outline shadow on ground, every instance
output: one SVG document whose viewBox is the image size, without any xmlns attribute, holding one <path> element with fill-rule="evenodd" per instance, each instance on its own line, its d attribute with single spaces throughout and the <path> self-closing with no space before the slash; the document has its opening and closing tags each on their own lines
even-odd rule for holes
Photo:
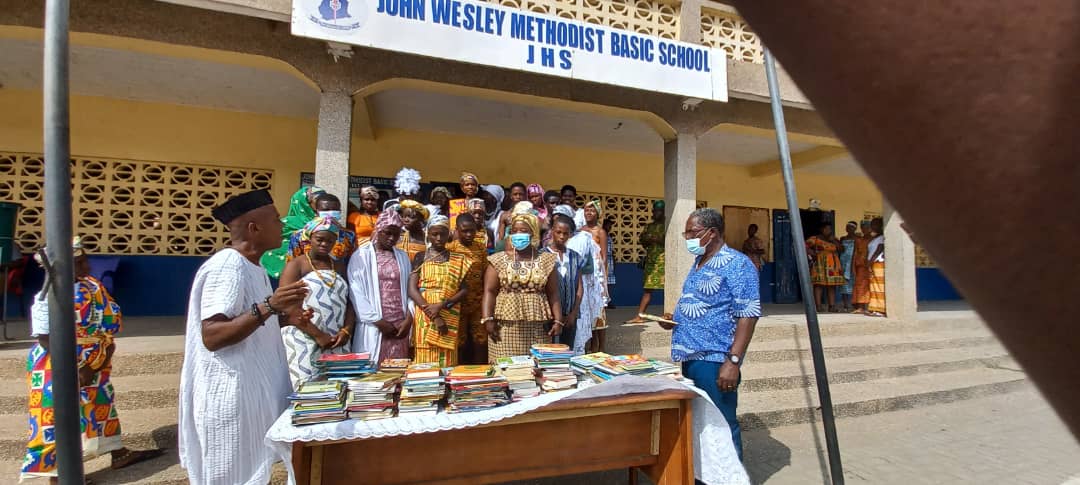
<svg viewBox="0 0 1080 485">
<path fill-rule="evenodd" d="M 154 447 L 165 450 L 165 455 L 143 462 L 131 465 L 121 470 L 113 470 L 107 465 L 102 469 L 87 474 L 86 478 L 96 484 L 145 483 L 153 477 L 157 477 L 162 471 L 179 463 L 176 438 L 177 434 L 177 424 L 156 428 L 152 433 Z"/>
<path fill-rule="evenodd" d="M 770 431 L 758 417 L 752 415 L 740 417 L 740 421 L 744 429 L 753 428 L 742 433 L 743 441 L 744 463 L 752 483 L 759 484 L 764 483 L 772 476 L 782 469 L 791 465 L 791 451 L 788 446 L 772 437 Z"/>
</svg>

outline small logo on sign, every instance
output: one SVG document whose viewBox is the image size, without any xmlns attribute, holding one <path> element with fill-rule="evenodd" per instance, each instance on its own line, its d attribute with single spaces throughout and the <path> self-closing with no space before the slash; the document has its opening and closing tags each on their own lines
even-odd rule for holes
<svg viewBox="0 0 1080 485">
<path fill-rule="evenodd" d="M 366 6 L 363 0 L 308 0 L 308 7 L 316 7 L 309 11 L 308 19 L 318 25 L 325 28 L 340 31 L 348 31 L 355 30 L 360 28 L 366 15 Z"/>
</svg>

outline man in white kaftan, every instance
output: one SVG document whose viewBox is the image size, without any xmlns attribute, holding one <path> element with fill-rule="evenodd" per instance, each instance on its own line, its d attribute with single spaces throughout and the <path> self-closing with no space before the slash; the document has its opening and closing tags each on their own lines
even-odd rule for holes
<svg viewBox="0 0 1080 485">
<path fill-rule="evenodd" d="M 269 195 L 252 192 L 234 198 L 214 212 L 215 217 L 229 225 L 232 238 L 231 247 L 221 250 L 202 265 L 196 275 L 189 302 L 179 405 L 179 456 L 192 484 L 267 484 L 270 478 L 272 463 L 278 458 L 264 442 L 266 432 L 285 409 L 291 388 L 277 312 L 302 300 L 305 291 L 293 285 L 273 291 L 266 271 L 256 263 L 263 252 L 278 246 L 281 226 Z"/>
</svg>

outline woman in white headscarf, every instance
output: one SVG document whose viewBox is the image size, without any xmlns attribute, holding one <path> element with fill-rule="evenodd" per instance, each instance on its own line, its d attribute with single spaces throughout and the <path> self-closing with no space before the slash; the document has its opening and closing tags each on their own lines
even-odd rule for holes
<svg viewBox="0 0 1080 485">
<path fill-rule="evenodd" d="M 505 192 L 501 185 L 494 184 L 483 186 L 483 191 L 480 192 L 480 197 L 485 200 L 487 212 L 485 219 L 487 227 L 496 237 L 499 237 L 498 230 L 500 221 L 502 214 L 502 206 L 505 196 Z M 490 194 L 492 200 L 488 200 L 483 194 Z"/>
</svg>

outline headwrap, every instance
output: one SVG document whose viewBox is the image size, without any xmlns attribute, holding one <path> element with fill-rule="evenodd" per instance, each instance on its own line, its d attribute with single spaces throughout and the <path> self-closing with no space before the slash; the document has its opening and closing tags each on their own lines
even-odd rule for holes
<svg viewBox="0 0 1080 485">
<path fill-rule="evenodd" d="M 416 170 L 407 167 L 401 169 L 396 175 L 394 184 L 397 194 L 403 194 L 414 195 L 419 193 L 420 187 L 421 174 Z"/>
<path fill-rule="evenodd" d="M 83 246 L 82 241 L 80 236 L 74 236 L 72 243 L 72 256 L 77 257 L 86 255 L 86 252 Z M 34 261 L 40 265 L 44 265 L 39 252 L 34 252 L 33 257 Z M 47 247 L 46 250 L 47 253 Z"/>
<path fill-rule="evenodd" d="M 432 216 L 427 226 L 429 229 L 433 227 L 440 226 L 450 229 L 450 222 L 448 217 L 441 215 Z"/>
<path fill-rule="evenodd" d="M 542 186 L 538 184 L 529 184 L 527 187 L 527 196 L 531 197 L 535 195 L 540 195 L 541 197 L 544 193 L 544 190 Z"/>
<path fill-rule="evenodd" d="M 395 227 L 402 228 L 403 224 L 402 220 L 397 210 L 396 206 L 393 206 L 385 210 L 378 218 L 375 225 L 375 232 L 379 232 L 388 227 Z"/>
<path fill-rule="evenodd" d="M 484 200 L 479 198 L 470 199 L 466 202 L 466 206 L 470 212 L 476 208 L 480 208 L 486 212 L 486 206 Z"/>
<path fill-rule="evenodd" d="M 587 208 L 591 206 L 594 207 L 597 212 L 597 221 L 601 220 L 603 215 L 603 210 L 601 206 L 601 202 L 597 198 L 589 201 L 584 204 L 583 209 Z"/>
<path fill-rule="evenodd" d="M 342 228 L 340 223 L 336 218 L 330 217 L 317 217 L 307 223 L 300 231 L 300 241 L 305 242 L 310 241 L 312 235 L 317 232 L 327 231 L 333 233 L 335 236 L 339 234 Z"/>
<path fill-rule="evenodd" d="M 512 216 L 510 223 L 511 228 L 516 222 L 523 222 L 529 227 L 531 234 L 531 245 L 536 248 L 540 242 L 540 226 L 538 217 L 530 213 L 517 213 Z"/>
<path fill-rule="evenodd" d="M 212 209 L 212 213 L 213 217 L 224 224 L 228 224 L 237 218 L 251 211 L 268 205 L 272 205 L 273 201 L 267 188 L 248 192 L 232 197 L 219 206 Z M 307 213 L 309 213 L 309 220 L 315 213 L 305 197 L 302 202 L 303 206 L 307 208 Z"/>
<path fill-rule="evenodd" d="M 310 199 L 320 194 L 326 193 L 325 189 L 314 185 L 307 187 L 305 191 L 305 197 Z"/>
<path fill-rule="evenodd" d="M 511 215 L 528 214 L 535 214 L 536 211 L 531 202 L 527 201 L 522 201 L 515 204 L 511 209 Z"/>
<path fill-rule="evenodd" d="M 437 186 L 430 192 L 429 200 L 437 193 L 443 193 L 449 201 L 452 197 L 449 190 L 445 187 L 441 186 Z"/>
<path fill-rule="evenodd" d="M 460 180 L 462 184 L 470 179 L 479 186 L 479 182 L 476 175 L 468 172 L 462 172 Z"/>
<path fill-rule="evenodd" d="M 360 189 L 360 196 L 362 197 L 366 195 L 369 195 L 377 199 L 379 198 L 379 193 L 376 187 L 372 186 L 365 186 Z"/>
<path fill-rule="evenodd" d="M 653 202 L 653 209 L 664 209 L 665 207 L 665 202 L 662 200 L 657 200 Z"/>
<path fill-rule="evenodd" d="M 572 219 L 574 218 L 574 209 L 568 205 L 560 204 L 555 207 L 553 211 L 556 214 L 561 214 L 568 217 Z"/>
<path fill-rule="evenodd" d="M 411 209 L 415 211 L 422 217 L 425 222 L 430 218 L 430 213 L 426 207 L 422 204 L 413 200 L 408 199 L 400 201 L 399 205 L 399 209 Z"/>
<path fill-rule="evenodd" d="M 497 211 L 501 208 L 503 201 L 505 197 L 505 192 L 502 186 L 495 184 L 490 184 L 482 187 L 482 189 L 490 194 L 495 198 L 496 202 L 496 206 L 495 211 Z"/>
</svg>

